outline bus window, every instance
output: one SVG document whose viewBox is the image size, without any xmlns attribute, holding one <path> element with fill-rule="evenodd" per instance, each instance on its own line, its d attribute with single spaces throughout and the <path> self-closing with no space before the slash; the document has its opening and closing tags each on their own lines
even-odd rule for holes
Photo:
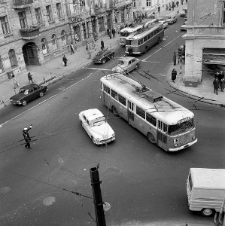
<svg viewBox="0 0 225 226">
<path fill-rule="evenodd" d="M 126 99 L 122 96 L 118 94 L 118 98 L 119 102 L 123 104 L 125 107 L 126 105 Z"/>
<path fill-rule="evenodd" d="M 145 119 L 145 111 L 137 106 L 136 107 L 136 114 Z"/>
<path fill-rule="evenodd" d="M 144 39 L 144 41 L 147 41 L 148 40 L 148 36 L 145 36 Z"/>
<path fill-rule="evenodd" d="M 156 126 L 156 118 L 155 118 L 151 115 L 148 113 L 146 113 L 146 120 L 151 124 L 155 126 Z"/>
<path fill-rule="evenodd" d="M 128 102 L 128 108 L 133 111 L 133 102 L 132 104 L 129 100 Z"/>
<path fill-rule="evenodd" d="M 160 121 L 158 121 L 158 127 L 161 131 L 162 129 L 162 122 Z"/>
<path fill-rule="evenodd" d="M 115 99 L 117 100 L 118 98 L 117 93 L 113 90 L 111 90 L 111 96 Z"/>
<path fill-rule="evenodd" d="M 143 39 L 140 39 L 138 43 L 140 46 L 143 42 Z"/>
<path fill-rule="evenodd" d="M 166 132 L 167 132 L 167 126 L 164 122 L 163 124 L 163 131 Z"/>
<path fill-rule="evenodd" d="M 110 88 L 105 85 L 104 86 L 104 91 L 109 94 L 110 94 Z"/>
<path fill-rule="evenodd" d="M 131 40 L 126 40 L 126 45 L 131 45 Z"/>
</svg>

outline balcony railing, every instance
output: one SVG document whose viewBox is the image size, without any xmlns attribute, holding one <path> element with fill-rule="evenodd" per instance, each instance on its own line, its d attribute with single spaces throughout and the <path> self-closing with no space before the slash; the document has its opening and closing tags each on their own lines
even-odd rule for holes
<svg viewBox="0 0 225 226">
<path fill-rule="evenodd" d="M 36 27 L 32 27 L 24 29 L 20 29 L 20 32 L 23 39 L 30 40 L 35 38 L 39 36 L 40 32 L 39 29 L 40 31 L 40 27 L 38 26 L 34 26 Z"/>
<path fill-rule="evenodd" d="M 30 6 L 33 2 L 33 0 L 14 0 L 13 3 L 13 8 L 16 9 L 21 9 L 25 8 L 30 7 Z"/>
</svg>

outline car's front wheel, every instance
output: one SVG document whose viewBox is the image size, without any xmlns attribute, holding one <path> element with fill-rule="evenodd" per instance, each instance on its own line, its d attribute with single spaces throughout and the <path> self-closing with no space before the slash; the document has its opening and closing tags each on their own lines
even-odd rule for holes
<svg viewBox="0 0 225 226">
<path fill-rule="evenodd" d="M 40 97 L 42 97 L 44 96 L 44 92 L 40 92 L 39 96 L 40 94 Z"/>
<path fill-rule="evenodd" d="M 103 59 L 102 62 L 104 65 L 106 63 L 106 59 Z"/>
<path fill-rule="evenodd" d="M 27 101 L 25 99 L 23 102 L 22 100 L 22 105 L 25 106 L 27 105 Z"/>
</svg>

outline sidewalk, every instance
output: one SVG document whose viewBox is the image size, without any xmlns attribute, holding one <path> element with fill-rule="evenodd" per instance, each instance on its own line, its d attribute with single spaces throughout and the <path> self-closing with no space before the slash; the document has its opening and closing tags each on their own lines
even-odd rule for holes
<svg viewBox="0 0 225 226">
<path fill-rule="evenodd" d="M 9 98 L 19 91 L 20 87 L 27 85 L 29 83 L 27 75 L 29 71 L 32 75 L 34 83 L 48 85 L 61 78 L 87 65 L 91 63 L 93 58 L 97 52 L 101 50 L 101 44 L 100 46 L 101 39 L 103 40 L 106 48 L 115 48 L 113 49 L 119 48 L 119 35 L 116 33 L 116 37 L 111 39 L 107 36 L 100 38 L 96 41 L 96 50 L 92 49 L 91 52 L 91 60 L 85 46 L 80 47 L 75 50 L 75 53 L 71 55 L 71 53 L 69 52 L 65 54 L 68 60 L 67 66 L 65 67 L 62 60 L 63 52 L 62 55 L 40 66 L 27 66 L 27 72 L 22 73 L 15 77 L 19 85 L 15 90 L 14 88 L 14 81 L 11 79 L 0 83 L 0 109 L 10 104 Z"/>
</svg>

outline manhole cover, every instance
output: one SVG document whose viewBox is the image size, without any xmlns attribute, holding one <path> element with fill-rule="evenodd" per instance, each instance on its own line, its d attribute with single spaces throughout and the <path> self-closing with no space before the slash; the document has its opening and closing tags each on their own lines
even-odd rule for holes
<svg viewBox="0 0 225 226">
<path fill-rule="evenodd" d="M 5 187 L 1 189 L 1 193 L 4 194 L 6 194 L 11 191 L 11 188 L 9 187 Z"/>
<path fill-rule="evenodd" d="M 105 212 L 109 210 L 111 207 L 111 205 L 109 203 L 105 202 L 103 204 L 103 208 Z"/>
<path fill-rule="evenodd" d="M 49 206 L 53 204 L 55 202 L 55 198 L 53 197 L 47 197 L 43 199 L 43 203 L 45 206 Z"/>
</svg>

